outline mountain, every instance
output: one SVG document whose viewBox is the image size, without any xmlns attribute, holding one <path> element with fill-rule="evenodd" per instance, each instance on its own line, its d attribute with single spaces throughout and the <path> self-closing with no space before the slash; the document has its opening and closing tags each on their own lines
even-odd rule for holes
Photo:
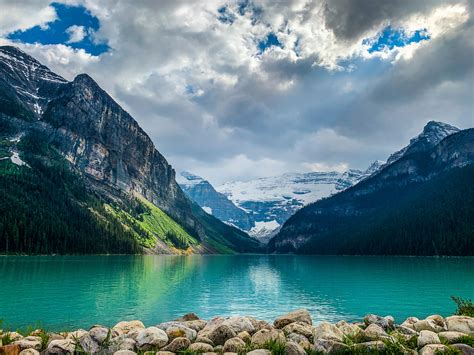
<svg viewBox="0 0 474 355">
<path fill-rule="evenodd" d="M 406 255 L 474 255 L 474 226 L 472 217 L 474 213 L 474 188 L 472 184 L 474 180 L 474 128 L 460 131 L 444 124 L 429 122 L 418 139 L 412 140 L 409 146 L 405 148 L 374 174 L 350 188 L 330 197 L 309 205 L 299 211 L 287 221 L 278 234 L 268 243 L 269 252 L 289 252 L 319 254 L 373 254 Z"/>
<path fill-rule="evenodd" d="M 130 246 L 120 252 L 135 252 L 144 248 L 145 252 L 160 253 L 204 253 L 254 251 L 259 249 L 259 243 L 239 230 L 223 223 L 216 218 L 208 218 L 195 208 L 175 181 L 175 172 L 154 146 L 151 140 L 134 119 L 86 74 L 79 75 L 70 82 L 55 74 L 28 55 L 15 47 L 0 47 L 0 74 L 1 156 L 0 176 L 4 183 L 1 192 L 4 203 L 0 205 L 4 217 L 0 222 L 0 236 L 4 237 L 0 249 L 12 252 L 54 252 L 67 253 L 97 251 L 93 243 L 101 244 L 100 238 L 108 240 L 99 252 L 117 252 L 114 248 L 114 240 L 126 240 Z M 79 217 L 101 233 L 92 236 L 77 226 Z M 58 210 L 57 220 L 46 210 L 54 210 L 60 205 L 73 206 L 68 210 Z M 31 216 L 31 211 L 21 205 L 34 204 L 38 216 Z M 43 193 L 24 194 L 27 190 L 44 192 L 45 187 L 53 197 Z M 15 206 L 25 214 L 6 213 Z M 72 234 L 76 239 L 67 243 L 57 239 L 71 239 Z M 25 163 L 20 166 L 14 162 L 18 158 Z M 16 180 L 24 180 L 24 185 L 17 185 Z M 69 235 L 60 232 L 71 231 Z"/>
<path fill-rule="evenodd" d="M 203 208 L 203 210 L 224 222 L 230 225 L 233 225 L 242 230 L 247 231 L 251 230 L 255 224 L 252 215 L 234 205 L 226 196 L 216 191 L 212 185 L 206 180 L 196 175 L 186 172 L 182 172 L 178 181 L 182 190 L 186 193 L 189 198 Z"/>
<path fill-rule="evenodd" d="M 364 171 L 352 169 L 342 173 L 334 172 L 289 173 L 279 176 L 262 178 L 246 181 L 237 181 L 226 183 L 216 188 L 218 192 L 226 196 L 236 206 L 252 215 L 255 221 L 254 226 L 250 229 L 243 229 L 262 240 L 269 239 L 289 217 L 302 207 L 308 204 L 347 188 L 372 174 L 383 162 L 375 161 L 368 170 Z"/>
</svg>

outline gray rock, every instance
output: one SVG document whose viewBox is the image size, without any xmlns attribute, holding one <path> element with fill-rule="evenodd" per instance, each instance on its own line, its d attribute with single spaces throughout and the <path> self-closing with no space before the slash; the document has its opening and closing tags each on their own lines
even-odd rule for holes
<svg viewBox="0 0 474 355">
<path fill-rule="evenodd" d="M 313 334 L 312 327 L 304 323 L 295 322 L 289 324 L 282 329 L 285 334 L 287 335 L 293 333 L 299 334 L 305 336 L 309 341 L 313 341 Z"/>
<path fill-rule="evenodd" d="M 23 350 L 18 354 L 21 355 L 40 355 L 40 352 L 37 350 L 30 348 L 28 349 Z"/>
<path fill-rule="evenodd" d="M 314 339 L 321 339 L 330 340 L 338 342 L 342 342 L 344 335 L 341 330 L 334 325 L 328 322 L 322 322 L 315 327 L 313 327 L 313 331 Z"/>
<path fill-rule="evenodd" d="M 105 327 L 101 326 L 94 326 L 89 330 L 89 334 L 93 340 L 94 339 L 97 343 L 102 344 L 108 337 L 111 337 L 111 335 L 109 336 L 109 329 Z"/>
<path fill-rule="evenodd" d="M 237 337 L 238 337 L 244 341 L 246 343 L 250 343 L 251 341 L 251 336 L 247 331 L 243 331 L 239 333 L 238 332 Z"/>
<path fill-rule="evenodd" d="M 306 355 L 306 351 L 298 344 L 294 342 L 290 341 L 286 343 L 286 345 L 285 349 L 286 355 Z"/>
<path fill-rule="evenodd" d="M 419 348 L 421 348 L 429 344 L 441 344 L 441 342 L 437 334 L 434 332 L 427 330 L 422 330 L 418 338 L 417 343 Z"/>
<path fill-rule="evenodd" d="M 353 324 L 350 324 L 345 321 L 338 321 L 340 322 L 336 323 L 336 327 L 345 335 L 343 336 L 349 336 L 351 337 L 356 336 L 362 333 L 362 329 L 358 326 Z"/>
<path fill-rule="evenodd" d="M 368 350 L 383 351 L 385 348 L 385 343 L 381 341 L 377 340 L 378 341 L 372 341 L 356 344 L 354 346 L 355 349 Z"/>
<path fill-rule="evenodd" d="M 229 326 L 222 324 L 218 326 L 209 334 L 209 338 L 214 344 L 219 345 L 224 345 L 224 344 L 228 339 L 236 337 L 236 332 Z"/>
<path fill-rule="evenodd" d="M 474 355 L 474 348 L 466 344 L 453 344 L 452 347 L 460 351 L 462 355 Z"/>
<path fill-rule="evenodd" d="M 346 353 L 349 349 L 349 347 L 345 344 L 341 342 L 332 340 L 320 339 L 316 339 L 314 345 L 314 351 L 319 352 L 333 354 L 339 354 Z"/>
<path fill-rule="evenodd" d="M 167 333 L 169 339 L 171 340 L 180 337 L 185 337 L 189 339 L 190 341 L 194 341 L 195 340 L 197 336 L 197 332 L 193 329 L 190 328 L 183 325 L 177 325 L 179 324 L 172 326 L 171 326 L 166 329 L 166 335 Z"/>
<path fill-rule="evenodd" d="M 271 352 L 269 350 L 265 349 L 258 349 L 251 351 L 246 354 L 248 355 L 271 355 Z"/>
<path fill-rule="evenodd" d="M 364 337 L 369 340 L 376 340 L 387 339 L 391 338 L 389 336 L 382 327 L 374 323 L 371 323 L 363 332 Z"/>
<path fill-rule="evenodd" d="M 204 352 L 202 353 L 209 352 L 213 352 L 214 350 L 213 346 L 209 344 L 200 342 L 196 342 L 196 343 L 191 344 L 188 348 L 189 351 L 194 352 Z"/>
<path fill-rule="evenodd" d="M 76 347 L 75 341 L 71 339 L 65 339 L 63 340 L 54 340 L 50 342 L 47 348 L 48 355 L 49 354 L 72 354 L 74 351 Z"/>
<path fill-rule="evenodd" d="M 382 317 L 377 315 L 371 314 L 369 314 L 364 317 L 364 323 L 368 326 L 372 324 L 375 324 L 381 327 L 386 331 L 394 328 L 394 319 L 392 316 L 388 316 Z"/>
<path fill-rule="evenodd" d="M 173 339 L 170 344 L 169 344 L 160 350 L 164 351 L 168 351 L 173 353 L 177 353 L 177 352 L 186 350 L 191 344 L 191 342 L 188 338 L 184 337 L 179 337 L 174 339 Z"/>
<path fill-rule="evenodd" d="M 419 355 L 435 355 L 441 352 L 441 353 L 446 351 L 448 350 L 447 346 L 440 344 L 430 344 L 425 346 L 419 351 Z"/>
<path fill-rule="evenodd" d="M 209 338 L 198 336 L 195 341 L 197 343 L 205 343 L 210 345 L 213 346 L 215 345 Z"/>
<path fill-rule="evenodd" d="M 228 339 L 225 343 L 223 349 L 223 353 L 229 352 L 233 352 L 237 353 L 243 349 L 245 348 L 246 344 L 242 339 L 238 337 L 233 337 L 235 338 Z"/>
<path fill-rule="evenodd" d="M 28 336 L 14 342 L 12 343 L 19 346 L 21 351 L 22 350 L 29 349 L 41 350 L 41 338 L 36 336 Z"/>
<path fill-rule="evenodd" d="M 308 339 L 308 338 L 300 334 L 295 333 L 290 333 L 286 337 L 288 341 L 291 341 L 296 343 L 303 347 L 305 349 L 310 349 L 312 344 Z"/>
<path fill-rule="evenodd" d="M 91 334 L 86 333 L 77 340 L 79 344 L 84 351 L 85 352 L 94 354 L 100 351 L 100 345 L 89 335 Z"/>
<path fill-rule="evenodd" d="M 269 330 L 267 329 L 262 329 L 254 334 L 252 337 L 251 344 L 255 346 L 262 346 L 269 341 L 273 341 L 278 342 L 284 344 L 286 341 L 283 331 L 276 329 Z"/>
<path fill-rule="evenodd" d="M 444 327 L 438 324 L 437 323 L 435 319 L 425 319 L 417 322 L 413 324 L 415 330 L 418 331 L 427 330 L 432 331 L 438 333 L 446 330 L 446 327 Z"/>
<path fill-rule="evenodd" d="M 295 322 L 299 322 L 304 323 L 310 325 L 312 325 L 312 321 L 310 313 L 305 309 L 300 309 L 293 311 L 279 317 L 274 321 L 274 326 L 279 329 L 280 329 L 291 323 Z"/>
<path fill-rule="evenodd" d="M 447 326 L 447 330 L 452 331 L 456 331 L 464 333 L 469 335 L 474 336 L 474 317 L 462 316 L 450 316 L 452 317 L 447 317 L 445 320 Z"/>
<path fill-rule="evenodd" d="M 136 339 L 138 347 L 142 350 L 146 350 L 151 349 L 155 347 L 159 347 L 160 348 L 164 346 L 168 343 L 168 336 L 163 330 L 156 327 L 148 327 L 150 328 L 143 329 L 139 332 Z"/>
<path fill-rule="evenodd" d="M 113 353 L 115 355 L 136 355 L 136 353 L 132 351 L 128 350 L 120 350 Z"/>
<path fill-rule="evenodd" d="M 235 331 L 233 332 L 239 333 L 243 331 L 247 331 L 249 333 L 254 333 L 255 329 L 252 323 L 247 317 L 243 317 L 235 316 L 224 320 L 222 324 L 230 327 Z"/>
<path fill-rule="evenodd" d="M 456 343 L 458 339 L 467 335 L 464 333 L 459 332 L 455 331 L 444 331 L 446 332 L 442 332 L 438 333 L 439 338 L 444 340 L 452 344 Z"/>
<path fill-rule="evenodd" d="M 145 329 L 144 325 L 141 321 L 137 320 L 134 320 L 130 321 L 123 321 L 116 324 L 112 329 L 117 331 L 120 334 L 126 334 L 130 332 L 132 330 L 138 330 Z"/>
<path fill-rule="evenodd" d="M 127 337 L 127 334 L 122 334 L 112 339 L 109 346 L 109 350 L 112 352 L 117 352 L 115 351 L 123 350 L 134 351 L 136 346 L 136 342 L 133 338 L 129 337 Z"/>
<path fill-rule="evenodd" d="M 414 325 L 414 324 L 419 321 L 419 319 L 415 317 L 408 317 L 401 325 L 401 326 L 415 330 Z"/>
</svg>

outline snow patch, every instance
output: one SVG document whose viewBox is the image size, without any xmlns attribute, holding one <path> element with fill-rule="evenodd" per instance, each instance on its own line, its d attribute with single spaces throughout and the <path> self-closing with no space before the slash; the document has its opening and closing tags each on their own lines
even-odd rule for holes
<svg viewBox="0 0 474 355">
<path fill-rule="evenodd" d="M 207 213 L 211 215 L 212 215 L 212 208 L 207 206 L 202 207 L 202 209 Z"/>
<path fill-rule="evenodd" d="M 27 164 L 19 157 L 19 153 L 13 150 L 12 155 L 10 158 L 12 162 L 13 163 L 19 166 L 28 166 L 28 164 Z"/>
</svg>

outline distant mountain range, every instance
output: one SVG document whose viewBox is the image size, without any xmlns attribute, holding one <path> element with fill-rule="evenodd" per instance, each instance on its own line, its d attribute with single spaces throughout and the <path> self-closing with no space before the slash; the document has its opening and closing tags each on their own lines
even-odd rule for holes
<svg viewBox="0 0 474 355">
<path fill-rule="evenodd" d="M 155 148 L 151 140 L 134 119 L 125 111 L 87 74 L 80 74 L 71 82 L 54 73 L 29 55 L 15 47 L 3 46 L 0 52 L 0 253 L 134 253 L 138 252 L 157 253 L 234 253 L 260 250 L 259 242 L 238 229 L 223 223 L 189 201 L 176 182 L 174 170 Z"/>
<path fill-rule="evenodd" d="M 335 254 L 427 255 L 474 255 L 474 185 L 474 129 L 461 130 L 443 123 L 429 122 L 419 136 L 411 140 L 409 145 L 389 158 L 386 164 L 368 178 L 337 194 L 309 205 L 296 212 L 282 227 L 278 234 L 268 244 L 268 251 L 280 253 Z"/>
</svg>

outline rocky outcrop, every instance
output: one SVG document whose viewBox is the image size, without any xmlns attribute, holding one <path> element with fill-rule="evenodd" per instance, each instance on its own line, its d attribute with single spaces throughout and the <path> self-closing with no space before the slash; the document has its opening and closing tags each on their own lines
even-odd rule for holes
<svg viewBox="0 0 474 355">
<path fill-rule="evenodd" d="M 314 325 L 309 312 L 303 308 L 278 317 L 272 324 L 252 317 L 216 317 L 208 321 L 200 319 L 195 315 L 147 327 L 137 320 L 120 322 L 111 328 L 95 325 L 87 331 L 82 329 L 70 332 L 65 332 L 60 335 L 37 330 L 25 337 L 15 332 L 5 334 L 0 331 L 0 339 L 15 339 L 14 343 L 0 348 L 0 354 L 8 348 L 26 355 L 35 355 L 40 352 L 47 354 L 70 354 L 83 352 L 97 354 L 131 355 L 148 351 L 161 355 L 170 355 L 178 353 L 232 353 L 256 355 L 267 355 L 284 352 L 289 355 L 303 355 L 309 353 L 345 354 L 358 353 L 413 354 L 435 354 L 442 352 L 472 354 L 474 350 L 471 346 L 474 341 L 470 328 L 474 318 L 465 316 L 453 316 L 445 318 L 438 315 L 433 315 L 421 320 L 410 317 L 400 325 L 396 324 L 391 316 L 366 315 L 363 322 L 350 323 L 343 320 L 335 324 L 324 322 Z M 419 324 L 429 324 L 433 321 L 441 325 L 462 330 L 446 330 L 439 332 L 428 330 L 418 331 L 406 326 L 427 320 L 431 322 Z"/>
</svg>

